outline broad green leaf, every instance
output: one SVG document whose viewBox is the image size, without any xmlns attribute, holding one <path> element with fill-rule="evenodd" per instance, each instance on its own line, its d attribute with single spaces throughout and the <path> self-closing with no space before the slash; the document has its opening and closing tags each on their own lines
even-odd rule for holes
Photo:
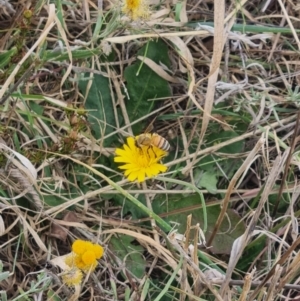
<svg viewBox="0 0 300 301">
<path fill-rule="evenodd" d="M 124 75 L 126 82 L 126 86 L 129 97 L 126 100 L 126 106 L 130 120 L 133 121 L 147 114 L 152 111 L 155 104 L 154 100 L 160 98 L 171 96 L 171 91 L 168 82 L 159 76 L 141 61 L 138 61 L 125 69 Z M 167 66 L 170 65 L 167 45 L 161 40 L 156 41 L 149 41 L 138 53 L 138 55 L 148 57 L 158 64 L 162 63 Z M 134 127 L 134 131 L 142 132 L 142 128 Z"/>
<path fill-rule="evenodd" d="M 101 139 L 106 135 L 114 131 L 115 125 L 115 119 L 113 105 L 111 96 L 110 85 L 108 78 L 98 74 L 94 74 L 92 81 L 85 104 L 85 109 L 88 110 L 88 120 L 91 127 L 92 133 L 96 139 Z M 84 96 L 86 94 L 88 82 L 89 82 L 88 78 L 79 81 L 79 87 Z M 109 138 L 104 140 L 103 143 L 104 146 L 110 146 L 115 139 L 113 136 Z M 90 76 L 87 73 L 86 76 Z"/>
<path fill-rule="evenodd" d="M 214 154 L 209 154 L 204 157 L 198 162 L 197 166 L 202 170 L 214 173 L 216 177 L 221 176 L 227 175 L 229 180 L 234 173 L 239 167 L 241 160 L 233 158 L 229 158 L 225 155 L 220 155 L 213 153 Z M 229 140 L 239 136 L 236 132 L 232 131 L 223 131 L 218 133 L 213 133 L 206 136 L 206 144 L 201 147 L 204 148 L 212 146 Z M 228 145 L 221 148 L 216 152 L 220 153 L 231 154 L 235 154 L 243 152 L 245 143 L 244 140 L 241 140 Z"/>
<path fill-rule="evenodd" d="M 43 115 L 44 111 L 45 108 L 37 103 L 33 101 L 30 101 L 29 103 L 30 109 L 38 115 L 41 116 Z"/>
<path fill-rule="evenodd" d="M 201 170 L 200 169 L 196 169 L 195 172 L 195 178 L 194 176 L 195 182 L 199 185 L 196 185 L 206 189 L 211 193 L 213 194 L 216 193 L 217 188 L 216 184 L 217 185 L 218 180 L 215 172 L 209 171 L 201 172 Z M 199 178 L 199 182 L 198 180 Z"/>
<path fill-rule="evenodd" d="M 127 216 L 125 215 L 130 214 L 131 218 L 134 220 L 135 220 L 147 217 L 148 215 L 138 207 L 132 203 L 128 201 L 125 197 L 120 194 L 116 194 L 114 197 L 114 204 L 118 205 L 122 207 L 122 212 L 123 216 Z M 145 195 L 140 195 L 138 198 L 139 201 L 144 205 L 146 205 Z M 129 184 L 128 186 L 122 187 L 125 189 L 126 189 L 130 188 Z"/>
<path fill-rule="evenodd" d="M 236 132 L 232 131 L 224 131 L 220 132 L 209 135 L 207 139 L 211 142 L 211 145 L 216 144 L 218 144 L 232 139 L 239 136 Z M 218 150 L 218 152 L 232 154 L 234 154 L 242 152 L 244 147 L 244 142 L 245 141 L 241 140 L 225 146 Z"/>
<path fill-rule="evenodd" d="M 230 254 L 230 253 L 234 240 L 243 234 L 245 230 L 245 226 L 240 217 L 231 209 L 227 209 L 227 214 L 222 223 L 217 235 L 216 235 L 212 245 L 211 252 L 218 254 Z M 169 212 L 184 208 L 201 204 L 199 196 L 195 195 L 183 196 L 177 195 L 168 197 L 168 202 L 162 200 L 162 197 L 158 197 L 153 201 L 152 206 L 155 213 L 158 214 Z M 200 228 L 203 223 L 203 210 L 201 209 L 191 209 L 181 213 L 168 216 L 165 220 L 170 223 L 178 224 L 178 232 L 182 234 L 186 232 L 186 223 L 188 214 L 192 214 L 192 225 L 200 224 Z M 207 213 L 208 227 L 205 236 L 208 241 L 220 213 L 220 205 L 206 207 Z"/>
<path fill-rule="evenodd" d="M 59 197 L 59 195 L 46 195 L 42 197 L 44 198 L 43 199 L 44 203 L 51 207 L 54 207 L 59 206 L 66 202 L 64 198 Z M 68 209 L 70 209 L 69 207 Z"/>
<path fill-rule="evenodd" d="M 135 276 L 140 279 L 144 276 L 147 262 L 143 256 L 144 249 L 139 245 L 133 245 L 134 238 L 130 236 L 124 235 L 118 235 L 118 237 L 112 237 L 109 243 L 110 247 L 109 247 L 112 252 L 114 252 L 117 257 L 122 260 L 121 264 Z M 118 261 L 116 263 L 120 264 Z"/>
</svg>

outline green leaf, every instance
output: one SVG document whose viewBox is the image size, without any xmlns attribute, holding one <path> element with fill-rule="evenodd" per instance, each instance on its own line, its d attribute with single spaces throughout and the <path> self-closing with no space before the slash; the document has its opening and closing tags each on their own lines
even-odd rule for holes
<svg viewBox="0 0 300 301">
<path fill-rule="evenodd" d="M 129 213 L 131 217 L 134 221 L 135 220 L 147 217 L 148 216 L 145 212 L 135 205 L 127 200 L 125 197 L 119 194 L 116 194 L 114 197 L 114 204 L 118 205 L 122 207 L 122 215 L 125 216 Z M 143 205 L 146 205 L 146 200 L 144 195 L 140 195 L 139 194 L 138 199 Z M 128 189 L 132 186 L 129 185 L 127 186 L 125 186 L 124 189 Z"/>
<path fill-rule="evenodd" d="M 62 301 L 62 299 L 58 296 L 56 292 L 50 289 L 47 293 L 47 295 L 48 299 L 46 300 L 58 301 Z"/>
<path fill-rule="evenodd" d="M 138 61 L 125 69 L 124 74 L 127 83 L 126 86 L 129 97 L 126 101 L 126 106 L 130 120 L 133 121 L 148 114 L 154 108 L 154 100 L 158 98 L 169 97 L 171 96 L 171 91 L 168 82 L 153 71 L 145 64 L 141 61 Z M 157 41 L 151 41 L 138 52 L 138 55 L 148 57 L 158 64 L 161 63 L 169 67 L 170 63 L 168 53 L 168 49 L 166 45 L 161 39 Z M 141 132 L 141 129 L 136 126 L 133 130 Z"/>
<path fill-rule="evenodd" d="M 203 174 L 200 169 L 196 169 L 195 172 L 195 182 L 201 187 L 207 189 L 210 193 L 215 194 L 217 189 L 217 185 L 216 187 L 218 181 L 217 177 L 215 173 L 211 171 L 205 171 Z M 199 181 L 196 180 L 199 178 Z"/>
<path fill-rule="evenodd" d="M 230 254 L 230 253 L 234 240 L 243 234 L 245 230 L 245 226 L 241 219 L 235 211 L 229 208 L 226 212 L 226 216 L 223 221 L 219 230 L 213 241 L 211 251 L 217 254 Z M 168 196 L 168 203 L 160 197 L 155 198 L 152 204 L 153 210 L 156 214 L 170 212 L 188 207 L 198 205 L 200 208 L 201 201 L 199 195 L 191 195 L 187 196 L 178 195 L 174 196 Z M 200 224 L 200 228 L 203 223 L 203 211 L 201 208 L 197 209 L 192 208 L 184 212 L 180 212 L 180 214 L 175 214 L 168 216 L 165 220 L 170 223 L 174 224 L 178 224 L 178 233 L 185 233 L 186 229 L 187 216 L 192 213 L 192 225 Z M 218 217 L 220 213 L 220 205 L 213 206 L 206 206 L 208 225 L 207 231 L 205 235 L 207 241 L 213 230 Z M 192 233 L 191 237 L 193 237 Z"/>
<path fill-rule="evenodd" d="M 144 276 L 145 272 L 146 265 L 146 261 L 142 254 L 145 250 L 139 245 L 133 245 L 134 238 L 130 236 L 124 235 L 118 235 L 118 237 L 112 237 L 109 242 L 110 250 L 114 252 L 117 257 L 122 260 L 125 267 L 135 276 L 140 279 Z M 118 264 L 120 262 L 115 262 Z M 125 276 L 124 274 L 125 278 L 128 278 Z"/>
<path fill-rule="evenodd" d="M 229 140 L 235 138 L 239 136 L 240 135 L 233 131 L 222 131 L 224 132 L 220 132 L 209 135 L 208 139 L 215 144 L 218 144 Z M 242 152 L 244 147 L 244 140 L 241 140 L 228 145 L 223 147 L 218 150 L 218 152 L 232 154 L 234 154 Z"/>
<path fill-rule="evenodd" d="M 85 109 L 89 111 L 88 114 L 88 120 L 91 126 L 92 133 L 96 139 L 100 139 L 104 136 L 114 131 L 115 125 L 115 119 L 113 105 L 111 96 L 110 85 L 108 78 L 98 74 L 94 74 L 92 81 L 92 84 L 88 92 L 88 95 L 85 104 Z M 87 78 L 79 81 L 79 88 L 85 96 L 87 90 L 87 86 L 89 82 Z M 110 146 L 115 139 L 113 136 L 104 140 L 103 143 L 104 146 Z"/>
<path fill-rule="evenodd" d="M 10 61 L 13 56 L 18 52 L 17 49 L 17 47 L 13 47 L 9 50 L 5 51 L 5 52 L 0 54 L 0 69 L 4 68 Z"/>
<path fill-rule="evenodd" d="M 51 207 L 53 207 L 60 206 L 66 202 L 66 200 L 60 197 L 58 196 L 60 195 L 47 195 L 43 196 L 43 199 L 44 203 Z M 68 209 L 70 209 L 69 207 Z"/>
<path fill-rule="evenodd" d="M 216 177 L 221 176 L 223 177 L 225 172 L 229 180 L 234 173 L 239 167 L 241 160 L 234 158 L 229 158 L 225 155 L 212 154 L 208 154 L 199 161 L 197 165 L 201 170 L 207 171 L 211 173 L 214 173 Z M 206 144 L 202 146 L 203 149 L 229 140 L 239 136 L 239 134 L 233 131 L 224 131 L 216 133 L 212 133 L 206 137 Z M 245 141 L 241 140 L 220 148 L 217 152 L 227 154 L 235 154 L 243 152 L 244 148 Z M 204 186 L 202 181 L 202 187 L 206 187 L 207 184 Z M 204 182 L 207 183 L 207 181 Z"/>
</svg>

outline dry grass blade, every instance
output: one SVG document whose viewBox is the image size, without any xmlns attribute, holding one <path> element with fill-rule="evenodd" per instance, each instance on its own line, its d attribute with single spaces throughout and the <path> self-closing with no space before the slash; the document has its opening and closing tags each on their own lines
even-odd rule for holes
<svg viewBox="0 0 300 301">
<path fill-rule="evenodd" d="M 282 178 L 280 189 L 272 214 L 274 217 L 277 211 L 281 196 L 282 196 L 282 191 L 284 187 L 290 165 L 290 164 L 295 148 L 298 139 L 297 137 L 299 134 L 299 130 L 300 130 L 299 126 L 300 118 L 300 112 L 298 112 L 297 116 L 296 123 L 292 139 L 291 146 L 289 152 L 289 156 L 288 154 L 287 160 Z"/>
<path fill-rule="evenodd" d="M 260 128 L 254 132 L 252 132 L 246 133 L 238 137 L 233 138 L 221 143 L 219 143 L 213 146 L 200 150 L 196 153 L 192 153 L 185 157 L 174 160 L 171 162 L 166 165 L 168 166 L 172 166 L 191 158 L 193 158 L 196 156 L 198 157 L 204 154 L 214 152 L 223 147 L 227 145 L 229 145 L 235 142 L 243 140 L 254 136 L 252 135 L 257 135 L 261 133 L 266 132 L 271 128 L 274 129 L 282 126 L 282 124 L 288 123 L 296 119 L 296 115 L 292 115 L 294 116 L 289 117 L 286 119 L 281 121 L 280 123 L 276 122 L 268 126 L 261 128 Z"/>
<path fill-rule="evenodd" d="M 274 274 L 276 269 L 277 264 L 278 265 L 281 265 L 285 263 L 287 259 L 291 254 L 300 244 L 300 238 L 298 238 L 289 248 L 275 264 L 271 270 L 270 270 L 265 278 L 260 284 L 249 297 L 249 300 L 254 300 L 261 289 Z"/>
<path fill-rule="evenodd" d="M 278 265 L 276 265 L 273 277 L 272 277 L 270 285 L 267 292 L 266 301 L 270 301 L 275 299 L 274 298 L 276 293 L 276 287 L 279 279 L 280 279 L 283 268 Z"/>
<path fill-rule="evenodd" d="M 219 70 L 223 53 L 224 45 L 228 35 L 225 31 L 224 27 L 225 9 L 225 2 L 220 1 L 220 5 L 216 6 L 214 13 L 215 24 L 214 29 L 214 40 L 212 60 L 210 65 L 210 69 L 208 77 L 208 86 L 207 93 L 205 99 L 204 111 L 201 130 L 200 135 L 200 139 L 199 144 L 202 143 L 203 138 L 205 133 L 207 129 L 210 118 L 212 107 L 213 107 L 215 91 L 215 85 L 219 74 Z M 199 145 L 197 149 L 199 151 Z M 194 161 L 191 163 L 194 164 Z"/>
<path fill-rule="evenodd" d="M 157 64 L 152 60 L 146 57 L 144 57 L 138 56 L 137 58 L 147 65 L 149 67 L 155 72 L 162 78 L 170 82 L 175 83 L 180 83 L 180 80 L 169 75 L 162 67 Z"/>
<path fill-rule="evenodd" d="M 112 43 L 118 43 L 123 44 L 130 41 L 138 39 L 147 38 L 171 38 L 175 37 L 194 36 L 208 37 L 211 34 L 208 31 L 204 30 L 199 30 L 197 31 L 178 32 L 174 33 L 153 33 L 145 34 L 129 35 L 125 36 L 117 37 L 106 38 L 105 41 Z"/>
<path fill-rule="evenodd" d="M 254 269 L 250 272 L 252 273 L 247 274 L 244 278 L 245 282 L 242 290 L 242 294 L 240 296 L 238 301 L 246 301 L 247 299 L 247 297 L 251 287 L 251 283 L 253 279 L 254 274 L 256 271 L 256 269 Z"/>
<path fill-rule="evenodd" d="M 281 276 L 279 284 L 277 288 L 276 287 L 277 291 L 278 292 L 285 287 L 288 283 L 290 281 L 295 277 L 296 277 L 300 267 L 300 253 L 298 252 L 294 257 L 287 268 L 284 275 Z M 298 290 L 299 292 L 300 288 L 298 288 Z"/>
<path fill-rule="evenodd" d="M 260 199 L 259 203 L 245 232 L 239 240 L 234 243 L 226 273 L 226 277 L 224 282 L 221 287 L 220 293 L 224 297 L 228 288 L 229 283 L 232 274 L 240 257 L 250 238 L 254 233 L 256 225 L 262 209 L 264 205 L 268 198 L 269 193 L 274 185 L 275 182 L 280 172 L 282 172 L 283 166 L 285 162 L 288 153 L 287 149 L 282 156 L 278 156 L 274 162 L 270 174 L 266 183 Z M 256 292 L 260 291 L 257 287 Z M 255 294 L 250 295 L 253 297 Z"/>
<path fill-rule="evenodd" d="M 197 300 L 240 301 L 296 299 L 300 293 L 299 274 L 299 172 L 300 161 L 298 131 L 300 100 L 299 8 L 295 1 L 248 1 L 232 2 L 204 0 L 178 1 L 106 1 L 28 2 L 13 0 L 0 0 L 0 210 L 0 268 L 3 279 L 0 283 L 1 297 L 7 300 L 43 300 L 48 297 L 57 300 Z M 89 260 L 97 265 L 65 279 L 64 270 L 84 261 L 66 259 L 67 254 L 76 253 L 77 243 L 84 248 L 93 246 Z M 153 129 L 142 147 L 132 138 L 141 134 L 152 120 Z M 155 148 L 168 148 L 168 153 L 159 161 Z M 53 262 L 61 260 L 56 269 L 46 269 L 46 262 Z"/>
<path fill-rule="evenodd" d="M 233 192 L 234 191 L 234 187 L 239 179 L 246 170 L 250 168 L 248 167 L 252 164 L 255 157 L 261 148 L 265 141 L 262 137 L 257 143 L 253 149 L 249 154 L 244 162 L 235 174 L 232 179 L 228 187 L 228 189 L 223 201 L 220 214 L 216 222 L 216 224 L 208 241 L 208 245 L 210 246 L 216 234 L 217 233 L 226 213 L 228 206 L 230 198 L 230 196 Z"/>
<path fill-rule="evenodd" d="M 194 275 L 197 275 L 202 283 L 208 288 L 211 293 L 215 296 L 216 300 L 222 301 L 223 300 L 219 293 L 218 292 L 211 284 L 207 279 L 205 275 L 194 262 L 190 257 L 183 249 L 180 245 L 175 238 L 175 236 L 172 232 L 169 236 L 169 240 L 172 245 L 179 253 L 188 263 L 193 270 Z"/>
<path fill-rule="evenodd" d="M 31 48 L 27 51 L 25 55 L 16 66 L 15 68 L 6 81 L 2 87 L 0 91 L 0 102 L 1 104 L 1 100 L 5 93 L 8 89 L 9 85 L 13 82 L 16 75 L 22 66 L 24 62 L 25 62 L 41 43 L 43 43 L 52 28 L 54 27 L 55 23 L 54 21 L 55 17 L 55 8 L 54 4 L 50 4 L 49 7 L 49 16 L 47 22 L 43 31 L 39 38 L 37 40 Z"/>
<path fill-rule="evenodd" d="M 283 13 L 286 18 L 289 25 L 292 31 L 294 37 L 297 43 L 298 49 L 299 51 L 300 49 L 300 42 L 298 36 L 298 34 L 296 32 L 292 22 L 287 11 L 285 6 L 281 0 L 278 0 L 278 2 L 281 8 Z"/>
</svg>

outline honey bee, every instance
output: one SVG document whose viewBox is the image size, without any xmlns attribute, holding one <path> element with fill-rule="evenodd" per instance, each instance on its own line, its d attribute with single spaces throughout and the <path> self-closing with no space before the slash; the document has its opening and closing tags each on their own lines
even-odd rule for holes
<svg viewBox="0 0 300 301">
<path fill-rule="evenodd" d="M 141 148 L 143 146 L 156 147 L 162 150 L 167 151 L 170 149 L 170 145 L 168 141 L 157 133 L 144 133 L 136 137 L 136 146 Z"/>
</svg>

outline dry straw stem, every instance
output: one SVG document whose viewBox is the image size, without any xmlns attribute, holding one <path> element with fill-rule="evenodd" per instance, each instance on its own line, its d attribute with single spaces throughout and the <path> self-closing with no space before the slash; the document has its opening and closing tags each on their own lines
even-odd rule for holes
<svg viewBox="0 0 300 301">
<path fill-rule="evenodd" d="M 63 23 L 64 27 L 62 25 L 59 19 L 55 13 L 55 22 L 57 26 L 59 32 L 63 41 L 64 41 L 70 62 L 61 80 L 60 85 L 60 89 L 61 97 L 63 98 L 62 88 L 65 81 L 66 81 L 72 70 L 72 54 L 70 46 L 64 28 L 66 28 L 68 27 L 64 24 Z"/>
<path fill-rule="evenodd" d="M 169 75 L 160 65 L 156 63 L 152 60 L 151 59 L 146 57 L 138 56 L 137 58 L 150 68 L 158 75 L 162 78 L 169 82 L 175 83 L 179 83 L 181 82 L 179 79 Z"/>
<path fill-rule="evenodd" d="M 249 282 L 250 287 L 248 291 L 245 291 L 248 293 L 242 294 L 245 296 L 244 300 L 247 300 L 250 288 L 255 288 L 261 285 L 263 283 L 260 281 L 251 281 L 250 279 L 246 279 L 247 275 L 245 278 L 245 280 L 230 280 L 229 285 L 232 286 L 243 286 L 243 291 L 245 288 L 246 282 Z M 300 291 L 300 285 L 290 284 L 285 284 L 285 285 L 280 288 L 282 289 L 295 290 Z M 223 279 L 213 279 L 212 278 L 211 283 L 216 285 L 220 285 L 223 283 Z M 269 287 L 270 285 L 270 283 L 266 283 L 265 282 L 264 287 Z M 278 290 L 279 290 L 280 282 L 276 288 Z"/>
<path fill-rule="evenodd" d="M 225 296 L 232 274 L 239 259 L 251 236 L 255 234 L 254 230 L 262 210 L 265 204 L 268 199 L 269 193 L 274 185 L 277 179 L 279 174 L 282 170 L 288 153 L 287 149 L 282 156 L 278 156 L 275 160 L 272 168 L 268 177 L 258 205 L 249 224 L 246 229 L 244 234 L 234 241 L 226 274 L 225 280 L 221 288 L 220 292 L 223 298 Z M 253 293 L 252 296 L 257 295 Z M 259 291 L 257 288 L 256 293 Z"/>
<path fill-rule="evenodd" d="M 247 274 L 244 278 L 245 281 L 243 287 L 242 292 L 240 296 L 238 301 L 246 301 L 247 299 L 247 297 L 251 287 L 251 283 L 253 279 L 254 274 L 256 271 L 256 269 L 254 269 L 250 272 L 252 273 Z"/>
<path fill-rule="evenodd" d="M 238 180 L 246 170 L 247 172 L 254 159 L 256 155 L 259 151 L 263 145 L 265 141 L 265 139 L 261 138 L 259 140 L 253 149 L 249 154 L 247 158 L 240 167 L 232 178 L 230 182 L 225 196 L 221 206 L 221 211 L 219 215 L 214 228 L 210 237 L 208 241 L 208 246 L 210 246 L 211 245 L 214 238 L 217 233 L 226 213 L 230 199 L 230 197 L 234 190 L 234 188 Z"/>
<path fill-rule="evenodd" d="M 122 92 L 122 90 L 120 82 L 119 82 L 115 71 L 114 71 L 109 68 L 107 69 L 110 75 L 112 75 L 110 78 L 114 86 L 117 96 L 117 102 L 121 109 L 125 124 L 128 125 L 128 131 L 131 136 L 133 136 L 133 134 L 132 129 L 130 125 L 130 121 L 126 107 L 124 99 L 125 98 Z M 119 128 L 119 116 L 116 110 L 115 117 L 117 125 L 117 128 Z M 117 106 L 115 104 L 114 109 L 114 111 Z M 111 93 L 112 97 L 114 94 L 115 93 Z"/>
<path fill-rule="evenodd" d="M 286 184 L 286 178 L 287 178 L 290 165 L 295 148 L 297 143 L 299 139 L 298 137 L 299 129 L 300 116 L 300 112 L 298 112 L 295 126 L 293 135 L 290 149 L 285 166 L 284 172 L 282 177 L 279 191 L 274 207 L 273 211 L 272 216 L 276 216 L 275 215 L 277 211 L 282 194 L 284 187 Z"/>
<path fill-rule="evenodd" d="M 187 260 L 185 259 L 183 259 L 182 268 L 182 272 L 183 276 L 180 282 L 181 282 L 180 285 L 182 292 L 181 296 L 181 300 L 185 300 L 186 295 L 185 294 L 186 290 L 187 292 L 187 286 L 189 286 L 187 279 Z M 192 215 L 188 215 L 187 218 L 185 235 L 184 236 L 184 244 L 183 248 L 186 253 L 188 250 L 188 246 L 190 242 L 190 233 L 191 225 Z M 193 277 L 194 279 L 196 278 L 194 277 Z"/>
<path fill-rule="evenodd" d="M 278 0 L 278 4 L 279 3 L 283 13 L 286 18 L 287 21 L 293 34 L 293 35 L 298 46 L 298 50 L 300 50 L 300 42 L 298 36 L 298 34 L 296 32 L 292 22 L 289 16 L 289 15 L 286 10 L 286 6 L 283 4 L 281 0 Z"/>
<path fill-rule="evenodd" d="M 292 253 L 298 246 L 300 243 L 300 237 L 299 237 L 282 256 L 275 264 L 273 267 L 266 276 L 265 278 L 260 284 L 254 291 L 248 299 L 248 301 L 250 301 L 254 300 L 261 289 L 273 275 L 275 271 L 277 264 L 282 265 L 286 262 L 288 258 Z M 299 260 L 299 257 L 296 258 Z"/>
<path fill-rule="evenodd" d="M 214 37 L 213 54 L 210 66 L 210 71 L 208 77 L 208 84 L 203 113 L 202 123 L 200 135 L 199 140 L 197 147 L 196 152 L 198 152 L 202 143 L 202 141 L 208 126 L 214 101 L 215 91 L 215 85 L 218 77 L 220 64 L 222 58 L 224 45 L 227 38 L 227 34 L 225 34 L 224 26 L 225 6 L 224 1 L 219 1 L 214 10 Z M 192 84 L 194 85 L 190 85 L 188 93 L 189 97 L 193 100 L 194 104 L 198 104 L 193 94 L 195 83 Z M 182 172 L 187 173 L 194 165 L 196 158 L 194 157 L 192 161 L 188 164 Z"/>
<path fill-rule="evenodd" d="M 276 286 L 280 278 L 283 267 L 276 265 L 275 272 L 271 280 L 270 286 L 269 287 L 267 291 L 267 295 L 265 299 L 267 301 L 272 301 L 274 300 L 274 296 L 276 293 Z"/>
<path fill-rule="evenodd" d="M 199 141 L 197 146 L 196 153 L 200 150 L 201 145 L 210 120 L 212 118 L 211 113 L 213 106 L 214 102 L 215 90 L 215 85 L 218 77 L 220 65 L 223 53 L 223 49 L 228 36 L 228 32 L 234 23 L 236 13 L 242 6 L 246 1 L 239 3 L 235 10 L 225 19 L 225 1 L 218 1 L 218 5 L 215 6 L 214 13 L 214 36 L 213 55 L 211 60 L 210 69 L 209 75 L 205 78 L 198 81 L 196 85 L 197 86 L 208 77 L 208 85 L 207 92 L 205 97 L 205 101 L 203 113 L 203 117 Z M 193 94 L 194 84 L 193 86 L 191 82 L 189 89 L 188 94 L 193 101 L 196 106 L 199 107 L 198 103 L 195 98 Z M 190 163 L 181 171 L 185 174 L 193 167 L 195 163 L 196 157 L 194 157 Z M 224 26 L 229 21 L 227 28 L 227 33 L 225 33 Z"/>
<path fill-rule="evenodd" d="M 168 166 L 172 166 L 187 160 L 188 159 L 193 158 L 194 156 L 198 157 L 205 154 L 209 154 L 215 152 L 219 149 L 223 147 L 250 137 L 255 137 L 255 136 L 267 131 L 271 129 L 275 130 L 278 127 L 282 128 L 283 124 L 289 123 L 296 119 L 296 115 L 294 115 L 287 118 L 264 127 L 260 127 L 253 132 L 246 133 L 244 134 L 216 145 L 209 147 L 194 153 L 190 154 L 187 156 L 174 160 L 173 161 L 166 164 Z M 196 163 L 202 158 L 195 160 L 195 164 Z M 288 147 L 282 144 L 281 146 L 285 148 Z"/>
<path fill-rule="evenodd" d="M 200 36 L 204 38 L 209 36 L 212 34 L 205 30 L 200 30 L 196 31 L 179 32 L 159 33 L 148 33 L 142 34 L 130 35 L 118 37 L 114 37 L 103 39 L 106 41 L 112 43 L 116 43 L 123 44 L 129 41 L 138 39 L 143 38 L 170 38 L 174 37 L 195 36 Z"/>
<path fill-rule="evenodd" d="M 300 267 L 300 252 L 298 251 L 296 255 L 292 260 L 287 267 L 285 271 L 285 275 L 281 277 L 280 282 L 278 286 L 277 291 L 279 291 L 283 288 L 285 288 L 287 287 L 287 283 L 291 282 L 292 279 L 298 275 Z M 300 291 L 300 287 L 299 284 L 297 289 Z"/>
<path fill-rule="evenodd" d="M 34 44 L 26 53 L 19 63 L 17 64 L 16 65 L 13 71 L 7 79 L 3 85 L 0 91 L 0 101 L 8 89 L 9 86 L 13 81 L 16 75 L 22 66 L 23 64 L 29 57 L 39 45 L 43 43 L 51 29 L 53 28 L 55 24 L 54 19 L 55 21 L 55 6 L 54 4 L 50 4 L 49 6 L 48 19 L 44 29 L 42 33 L 35 43 Z"/>
<path fill-rule="evenodd" d="M 224 301 L 221 296 L 218 292 L 208 280 L 207 280 L 205 275 L 201 270 L 198 265 L 195 264 L 193 260 L 183 249 L 180 245 L 175 238 L 175 236 L 172 232 L 168 237 L 169 242 L 179 253 L 187 262 L 189 265 L 192 270 L 193 268 L 193 274 L 198 276 L 201 282 L 205 284 L 210 291 L 216 298 L 216 300 L 223 301 Z"/>
<path fill-rule="evenodd" d="M 142 193 L 149 194 L 182 194 L 183 190 L 181 189 L 171 189 L 173 190 L 165 189 L 160 190 L 156 189 L 149 189 L 145 190 L 141 189 L 127 189 L 126 191 L 132 194 L 138 194 Z M 257 188 L 253 189 L 235 189 L 233 193 L 241 195 L 239 196 L 235 196 L 230 199 L 234 201 L 241 199 L 241 197 L 247 199 L 255 197 L 259 192 L 260 189 Z M 108 186 L 106 186 L 98 190 L 96 190 L 102 194 L 117 194 L 121 193 Z M 282 191 L 285 193 L 300 193 L 300 187 L 293 185 L 289 185 L 291 186 L 286 188 Z M 227 191 L 227 189 L 217 189 L 215 194 L 225 194 Z M 195 193 L 195 190 L 189 189 L 184 190 L 185 194 Z M 121 186 L 127 183 L 125 179 L 116 183 Z M 205 189 L 198 189 L 199 192 L 204 194 L 210 192 Z M 269 193 L 274 194 L 278 194 L 279 189 L 274 189 Z M 211 201 L 210 203 L 213 205 L 219 204 L 219 201 Z"/>
<path fill-rule="evenodd" d="M 138 232 L 125 229 L 111 229 L 107 230 L 103 230 L 102 235 L 111 234 L 116 234 L 118 233 L 126 235 L 133 237 L 142 243 L 152 247 L 153 248 L 155 248 L 159 255 L 159 257 L 162 257 L 169 266 L 174 270 L 176 269 L 177 264 L 171 252 L 165 248 L 163 246 L 161 243 L 156 241 L 152 238 L 146 235 L 139 233 Z M 179 270 L 177 275 L 181 276 L 181 270 Z"/>
</svg>

